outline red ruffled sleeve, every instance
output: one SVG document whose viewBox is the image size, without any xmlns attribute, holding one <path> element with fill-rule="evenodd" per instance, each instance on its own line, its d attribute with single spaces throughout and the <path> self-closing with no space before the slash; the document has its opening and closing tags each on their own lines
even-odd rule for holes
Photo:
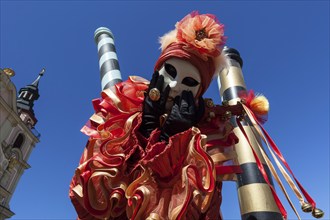
<svg viewBox="0 0 330 220">
<path fill-rule="evenodd" d="M 127 81 L 116 85 L 113 90 L 107 89 L 102 92 L 102 98 L 93 100 L 93 105 L 96 112 L 82 129 L 82 132 L 89 136 L 89 140 L 84 151 L 74 176 L 70 185 L 70 197 L 80 219 L 102 219 L 106 218 L 115 219 L 124 219 L 127 202 L 125 195 L 126 190 L 129 184 L 134 180 L 133 171 L 137 165 L 139 160 L 144 156 L 144 151 L 141 139 L 136 133 L 141 121 L 140 117 L 144 93 L 148 86 L 148 81 L 138 77 L 130 77 Z"/>
</svg>

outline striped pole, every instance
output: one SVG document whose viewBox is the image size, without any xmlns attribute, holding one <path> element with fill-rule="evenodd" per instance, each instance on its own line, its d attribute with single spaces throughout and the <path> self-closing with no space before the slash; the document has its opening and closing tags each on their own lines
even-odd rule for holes
<svg viewBox="0 0 330 220">
<path fill-rule="evenodd" d="M 99 66 L 101 77 L 101 82 L 102 90 L 109 88 L 113 86 L 117 83 L 122 81 L 119 64 L 114 43 L 114 38 L 112 33 L 109 29 L 104 27 L 101 27 L 95 30 L 94 39 L 97 45 L 98 49 L 99 62 Z"/>
<path fill-rule="evenodd" d="M 240 166 L 243 172 L 241 174 L 237 174 L 237 186 L 241 215 L 241 220 L 284 220 L 277 206 L 270 189 L 258 168 L 252 151 L 249 144 L 237 125 L 235 118 L 233 118 L 232 122 L 235 127 L 233 132 L 239 137 L 239 143 L 234 146 L 237 153 L 237 162 Z M 246 87 L 241 69 L 243 62 L 238 51 L 234 49 L 225 47 L 223 52 L 228 60 L 230 64 L 228 68 L 224 68 L 218 75 L 218 83 L 220 91 L 220 96 L 222 97 L 222 101 L 228 102 L 229 105 L 235 105 L 239 99 L 238 95 L 242 91 L 246 91 Z M 243 127 L 254 149 L 264 166 L 272 185 L 273 184 L 269 169 L 259 151 L 257 143 L 254 137 L 255 136 L 249 127 L 249 123 L 245 120 L 243 123 Z"/>
</svg>

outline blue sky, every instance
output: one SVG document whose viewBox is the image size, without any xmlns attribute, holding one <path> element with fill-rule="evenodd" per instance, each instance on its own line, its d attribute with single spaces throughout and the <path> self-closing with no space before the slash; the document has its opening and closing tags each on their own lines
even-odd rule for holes
<svg viewBox="0 0 330 220">
<path fill-rule="evenodd" d="M 265 95 L 270 101 L 270 110 L 269 119 L 265 126 L 278 145 L 295 174 L 318 204 L 319 208 L 326 212 L 324 219 L 329 219 L 329 46 L 329 1 L 186 1 L 175 1 L 8 1 L 1 1 L 0 46 L 0 68 L 10 67 L 15 70 L 16 76 L 12 78 L 18 89 L 32 82 L 37 76 L 42 67 L 46 67 L 46 72 L 39 85 L 40 98 L 35 104 L 35 113 L 39 121 L 36 127 L 41 134 L 41 142 L 37 144 L 28 162 L 33 167 L 24 173 L 11 201 L 10 207 L 16 214 L 12 219 L 75 219 L 76 215 L 68 196 L 69 184 L 87 139 L 79 130 L 93 113 L 91 100 L 99 96 L 101 87 L 98 66 L 97 48 L 93 38 L 94 31 L 101 26 L 109 27 L 113 32 L 123 79 L 127 79 L 128 75 L 138 75 L 149 79 L 152 73 L 154 64 L 160 54 L 157 38 L 173 28 L 176 22 L 193 10 L 215 14 L 221 22 L 225 24 L 225 33 L 228 38 L 227 45 L 239 50 L 244 61 L 243 71 L 247 87 Z M 223 204 L 221 208 L 225 219 L 239 219 L 240 215 L 235 183 L 227 181 L 223 188 Z M 217 85 L 214 81 L 205 95 L 220 103 Z M 289 219 L 296 219 L 287 203 L 283 200 L 289 214 Z M 301 213 L 302 219 L 311 219 L 311 215 Z M 300 210 L 298 202 L 294 199 L 296 207 Z"/>
</svg>

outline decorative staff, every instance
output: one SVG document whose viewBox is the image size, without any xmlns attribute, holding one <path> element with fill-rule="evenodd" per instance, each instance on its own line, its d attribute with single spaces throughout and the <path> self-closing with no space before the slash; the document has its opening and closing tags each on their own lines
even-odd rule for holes
<svg viewBox="0 0 330 220">
<path fill-rule="evenodd" d="M 98 48 L 99 64 L 100 73 L 101 77 L 101 82 L 102 90 L 109 88 L 122 81 L 119 64 L 116 52 L 114 41 L 114 37 L 112 33 L 107 27 L 101 27 L 96 30 L 94 34 L 94 38 Z"/>
<path fill-rule="evenodd" d="M 238 156 L 237 161 L 241 168 L 242 173 L 237 173 L 237 186 L 242 219 L 256 219 L 260 220 L 267 219 L 287 219 L 287 212 L 276 194 L 271 176 L 273 176 L 282 191 L 286 197 L 291 207 L 300 220 L 300 217 L 287 193 L 283 184 L 273 164 L 270 160 L 261 143 L 261 140 L 265 143 L 278 168 L 298 199 L 304 212 L 311 212 L 315 218 L 321 218 L 324 214 L 322 210 L 317 208 L 314 201 L 296 178 L 285 159 L 276 145 L 262 125 L 264 121 L 263 116 L 267 115 L 269 106 L 267 99 L 262 96 L 254 96 L 253 92 L 247 93 L 241 68 L 243 63 L 238 51 L 231 48 L 226 48 L 222 51 L 228 60 L 228 67 L 223 69 L 218 75 L 218 80 L 220 91 L 224 106 L 234 106 L 239 103 L 244 109 L 245 115 L 240 115 L 233 113 L 232 122 L 235 127 L 234 132 L 239 139 L 239 143 L 234 146 Z"/>
<path fill-rule="evenodd" d="M 242 220 L 249 219 L 262 219 L 283 220 L 282 216 L 275 202 L 270 189 L 264 179 L 256 164 L 256 160 L 248 143 L 234 120 L 232 121 L 235 126 L 234 132 L 238 137 L 240 141 L 234 146 L 238 156 L 237 159 L 243 173 L 237 174 L 237 185 L 238 195 Z M 235 105 L 240 99 L 239 94 L 246 91 L 246 87 L 241 69 L 243 62 L 238 51 L 234 49 L 226 47 L 223 52 L 229 60 L 229 67 L 222 70 L 218 75 L 218 83 L 220 90 L 220 95 L 222 98 L 224 105 Z M 243 122 L 243 127 L 248 136 L 251 141 L 256 141 L 252 132 L 251 129 L 246 129 L 250 126 L 248 122 Z M 262 159 L 262 162 L 271 183 L 273 185 L 269 169 L 264 160 Z M 257 144 L 252 142 L 255 151 L 261 159 L 262 157 Z"/>
</svg>

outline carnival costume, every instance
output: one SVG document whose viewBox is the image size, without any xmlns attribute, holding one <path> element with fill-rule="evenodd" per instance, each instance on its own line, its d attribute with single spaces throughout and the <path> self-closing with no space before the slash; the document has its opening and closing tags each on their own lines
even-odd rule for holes
<svg viewBox="0 0 330 220">
<path fill-rule="evenodd" d="M 241 99 L 236 106 L 215 106 L 211 100 L 202 98 L 212 79 L 213 75 L 227 65 L 221 53 L 225 42 L 223 27 L 214 15 L 192 12 L 175 25 L 175 29 L 160 38 L 162 52 L 155 65 L 154 73 L 150 82 L 140 77 L 132 76 L 126 81 L 118 83 L 113 87 L 102 91 L 101 98 L 93 100 L 95 113 L 81 130 L 89 139 L 70 185 L 70 197 L 80 219 L 146 219 L 150 220 L 195 219 L 223 219 L 220 213 L 222 180 L 235 180 L 236 174 L 242 171 L 235 161 L 237 156 L 233 147 L 239 140 L 233 132 L 233 126 L 229 119 L 235 114 L 237 125 L 251 146 L 249 139 L 245 133 L 240 121 L 244 117 L 248 118 L 265 142 L 269 142 L 271 146 L 293 176 L 283 157 L 261 124 L 265 121 L 269 107 L 268 102 L 264 97 L 255 96 L 253 92 L 241 94 Z M 165 85 L 165 80 L 161 72 L 163 67 L 169 72 L 166 62 L 172 59 L 178 59 L 189 63 L 197 69 L 200 79 L 198 90 L 195 95 L 190 91 L 181 90 L 179 96 L 173 97 L 171 109 L 166 106 L 171 88 Z M 286 213 L 276 194 L 258 157 L 251 147 L 260 171 L 270 188 L 283 217 L 286 218 Z M 308 210 L 319 212 L 319 216 L 323 215 L 322 211 L 316 208 L 314 202 L 298 182 L 299 187 L 309 202 Z M 267 155 L 263 155 L 277 181 L 278 177 L 268 159 Z M 288 176 L 284 176 L 292 189 L 296 189 L 293 182 Z M 301 194 L 294 190 L 303 206 L 306 205 Z M 197 83 L 191 80 L 188 84 Z"/>
<path fill-rule="evenodd" d="M 184 219 L 188 218 L 197 219 L 220 219 L 219 209 L 221 201 L 221 179 L 224 174 L 231 173 L 235 170 L 234 166 L 229 166 L 221 171 L 222 162 L 234 158 L 234 151 L 223 153 L 225 149 L 230 147 L 238 141 L 235 135 L 231 132 L 232 127 L 228 121 L 203 120 L 199 129 L 197 124 L 179 133 L 162 136 L 162 128 L 151 129 L 148 135 L 143 134 L 146 129 L 140 129 L 145 114 L 143 114 L 145 95 L 148 95 L 149 82 L 139 77 L 130 77 L 127 81 L 117 84 L 114 89 L 107 89 L 102 92 L 102 98 L 93 101 L 95 113 L 81 131 L 90 137 L 70 187 L 70 196 L 80 219 Z M 223 27 L 213 15 L 200 15 L 195 12 L 190 14 L 176 24 L 176 29 L 162 38 L 162 53 L 155 66 L 155 74 L 167 59 L 174 57 L 192 62 L 202 75 L 201 87 L 198 95 L 201 96 L 206 90 L 219 63 L 221 51 L 225 39 L 223 35 Z M 209 139 L 203 134 L 203 130 L 214 137 Z M 192 38 L 196 31 L 199 31 L 197 39 Z"/>
</svg>

